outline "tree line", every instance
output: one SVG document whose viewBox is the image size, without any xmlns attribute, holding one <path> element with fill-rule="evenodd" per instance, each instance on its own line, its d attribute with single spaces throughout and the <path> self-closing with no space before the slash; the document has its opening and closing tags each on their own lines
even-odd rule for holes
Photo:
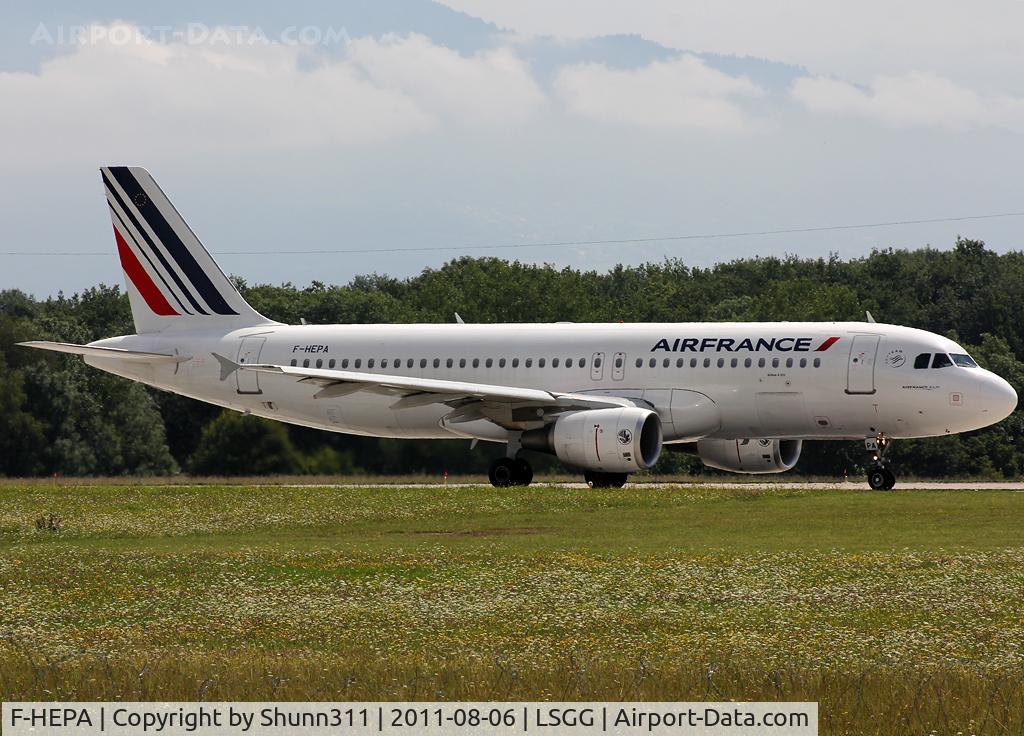
<svg viewBox="0 0 1024 736">
<path fill-rule="evenodd" d="M 235 280 L 246 299 L 262 314 L 284 323 L 417 323 L 453 321 L 455 311 L 472 322 L 626 322 L 862 320 L 867 309 L 880 321 L 922 328 L 957 339 L 983 365 L 1001 374 L 1024 396 L 1024 252 L 995 253 L 976 240 L 958 239 L 952 249 L 877 250 L 859 259 L 778 257 L 745 258 L 702 269 L 676 259 L 600 272 L 466 256 L 404 280 L 382 275 L 358 276 L 346 285 L 251 285 Z M 0 291 L 0 474 L 7 476 L 217 474 L 483 473 L 496 450 L 483 442 L 470 452 L 468 441 L 383 440 L 334 434 L 257 419 L 142 386 L 90 368 L 77 358 L 15 347 L 18 340 L 43 339 L 81 343 L 134 331 L 127 298 L 122 289 L 101 285 L 73 295 L 37 299 L 17 290 Z M 1024 472 L 1024 414 L 1020 410 L 997 426 L 962 435 L 895 442 L 891 454 L 902 475 L 1014 477 Z M 807 442 L 797 473 L 821 475 L 860 474 L 868 458 L 860 442 Z M 666 452 L 655 472 L 706 472 L 692 456 Z M 558 466 L 538 456 L 538 470 Z"/>
</svg>

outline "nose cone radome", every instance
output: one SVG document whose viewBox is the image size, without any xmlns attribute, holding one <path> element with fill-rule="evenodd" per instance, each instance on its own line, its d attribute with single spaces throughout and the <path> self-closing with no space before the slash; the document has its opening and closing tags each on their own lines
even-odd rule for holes
<svg viewBox="0 0 1024 736">
<path fill-rule="evenodd" d="M 1018 398 L 1016 391 L 1007 381 L 996 375 L 990 373 L 986 378 L 985 385 L 983 389 L 983 402 L 988 415 L 986 419 L 993 424 L 1000 421 L 1010 415 L 1017 408 Z"/>
</svg>

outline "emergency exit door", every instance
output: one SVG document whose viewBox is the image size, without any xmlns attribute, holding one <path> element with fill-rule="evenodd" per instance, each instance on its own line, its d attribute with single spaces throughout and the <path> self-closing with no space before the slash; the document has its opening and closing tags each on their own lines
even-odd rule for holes
<svg viewBox="0 0 1024 736">
<path fill-rule="evenodd" d="M 250 337 L 243 339 L 238 352 L 237 361 L 240 365 L 249 365 L 259 363 L 259 357 L 265 341 L 264 337 Z M 262 394 L 259 384 L 259 373 L 255 371 L 236 369 L 237 392 L 241 394 Z"/>
<path fill-rule="evenodd" d="M 848 366 L 848 379 L 847 394 L 873 394 L 875 390 L 875 373 L 876 357 L 880 336 L 874 335 L 859 335 L 854 337 L 851 347 Z"/>
</svg>

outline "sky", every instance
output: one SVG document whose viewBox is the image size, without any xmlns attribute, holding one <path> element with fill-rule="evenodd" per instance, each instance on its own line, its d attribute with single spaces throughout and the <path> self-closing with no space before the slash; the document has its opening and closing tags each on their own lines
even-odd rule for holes
<svg viewBox="0 0 1024 736">
<path fill-rule="evenodd" d="M 102 164 L 146 166 L 227 272 L 253 283 L 343 283 L 366 272 L 406 277 L 466 254 L 598 270 L 674 257 L 699 267 L 739 257 L 781 255 L 862 257 L 875 248 L 951 247 L 957 235 L 982 239 L 1000 253 L 1024 246 L 1024 217 L 707 239 L 644 240 L 658 237 L 740 233 L 1024 212 L 1024 43 L 1024 0 L 882 2 L 653 0 L 633 2 L 549 0 L 374 0 L 200 3 L 50 2 L 44 10 L 16 0 L 0 6 L 0 286 L 44 296 L 122 280 L 98 172 Z"/>
</svg>

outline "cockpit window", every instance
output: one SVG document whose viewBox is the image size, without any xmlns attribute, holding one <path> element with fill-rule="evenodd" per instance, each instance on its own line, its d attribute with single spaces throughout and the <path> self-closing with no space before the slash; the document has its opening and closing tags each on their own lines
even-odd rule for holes
<svg viewBox="0 0 1024 736">
<path fill-rule="evenodd" d="M 917 369 L 927 368 L 929 364 L 931 357 L 931 353 L 922 353 L 917 356 L 914 362 L 914 368 Z"/>
<path fill-rule="evenodd" d="M 971 368 L 978 367 L 978 365 L 968 354 L 958 354 L 954 353 L 949 355 L 957 366 Z"/>
<path fill-rule="evenodd" d="M 932 363 L 932 368 L 942 368 L 954 365 L 949 356 L 943 353 L 935 353 Z"/>
</svg>

